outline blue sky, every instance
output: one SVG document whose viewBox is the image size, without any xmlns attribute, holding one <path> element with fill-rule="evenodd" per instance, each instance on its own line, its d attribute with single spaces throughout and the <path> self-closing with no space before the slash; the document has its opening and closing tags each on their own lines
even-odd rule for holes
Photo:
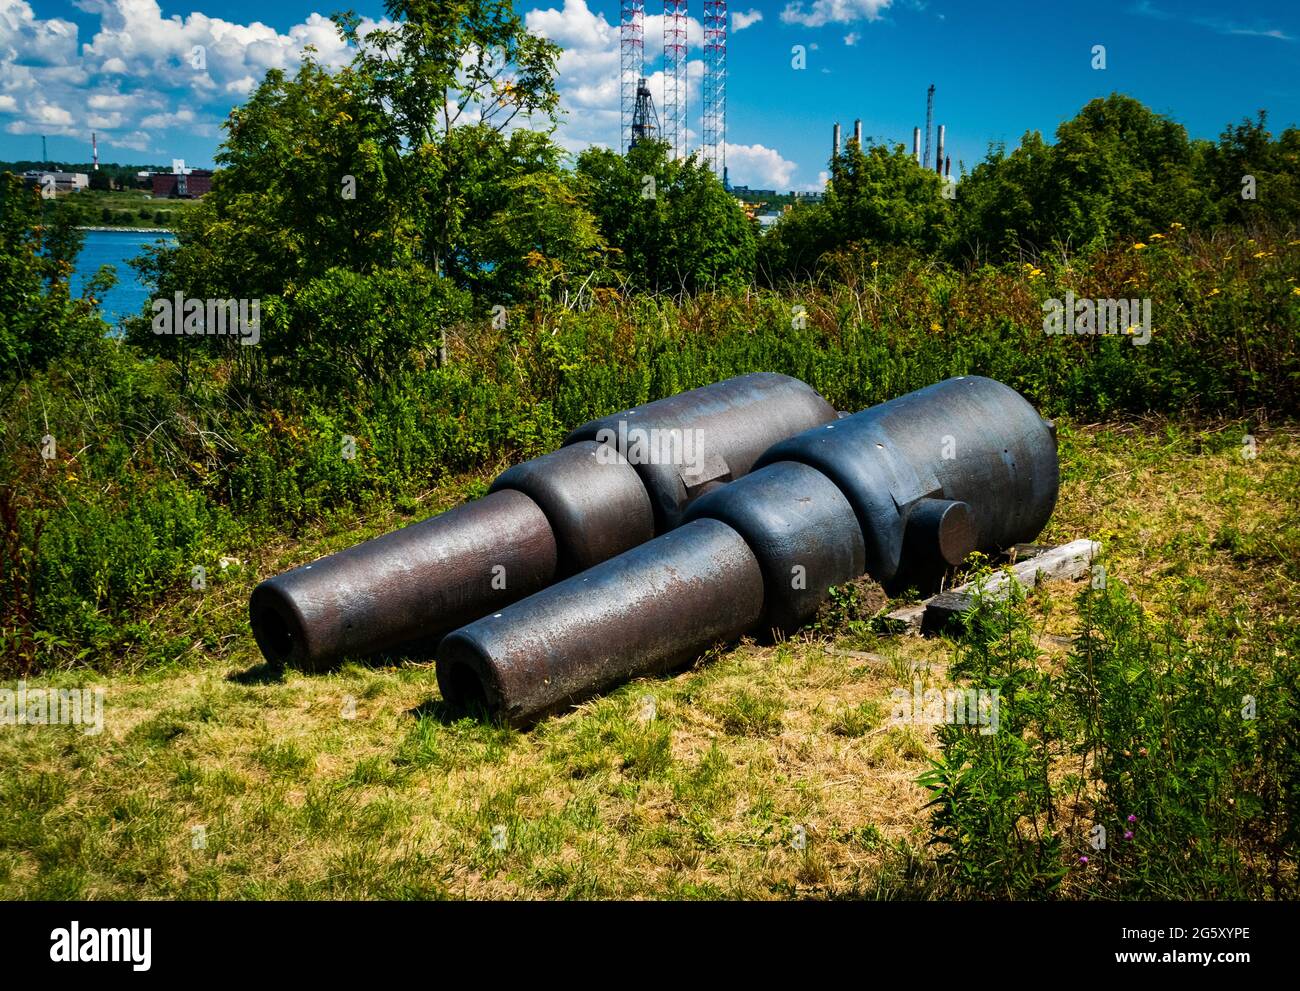
<svg viewBox="0 0 1300 991">
<path fill-rule="evenodd" d="M 1229 122 L 1267 108 L 1274 130 L 1300 122 L 1300 6 L 1292 0 L 1233 4 L 1170 0 L 969 3 L 952 0 L 826 0 L 751 4 L 743 0 L 730 6 L 728 160 L 733 182 L 780 188 L 818 189 L 826 166 L 832 122 L 862 118 L 866 136 L 910 143 L 912 127 L 924 124 L 925 87 L 936 84 L 936 123 L 945 123 L 953 163 L 978 161 L 991 141 L 1013 145 L 1027 129 L 1048 134 L 1092 97 L 1116 91 L 1129 94 L 1184 123 L 1195 137 L 1214 137 Z M 315 43 L 325 61 L 340 65 L 347 57 L 325 16 L 348 5 L 373 20 L 384 16 L 381 2 L 312 0 L 0 0 L 0 159 L 39 158 L 41 133 L 48 135 L 51 159 L 88 160 L 90 131 L 98 130 L 102 161 L 152 161 L 210 165 L 227 112 L 271 66 L 293 70 L 303 44 Z M 563 44 L 560 85 L 568 115 L 559 136 L 567 148 L 618 143 L 618 4 L 595 0 L 526 0 L 515 5 L 532 29 Z M 698 145 L 703 0 L 691 0 L 690 123 Z M 648 0 L 647 47 L 653 92 L 659 100 L 660 4 Z M 194 44 L 205 46 L 205 66 L 198 70 L 189 63 Z M 1092 68 L 1094 45 L 1105 45 L 1106 68 Z M 792 48 L 804 45 L 806 69 L 792 68 Z"/>
</svg>

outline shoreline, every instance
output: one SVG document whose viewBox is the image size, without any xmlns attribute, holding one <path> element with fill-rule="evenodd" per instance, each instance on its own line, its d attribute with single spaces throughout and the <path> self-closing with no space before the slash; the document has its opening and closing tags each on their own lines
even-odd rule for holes
<svg viewBox="0 0 1300 991">
<path fill-rule="evenodd" d="M 76 229 L 80 231 L 97 232 L 119 232 L 142 233 L 158 233 L 175 234 L 174 229 L 167 228 L 145 227 L 105 226 L 78 226 Z"/>
</svg>

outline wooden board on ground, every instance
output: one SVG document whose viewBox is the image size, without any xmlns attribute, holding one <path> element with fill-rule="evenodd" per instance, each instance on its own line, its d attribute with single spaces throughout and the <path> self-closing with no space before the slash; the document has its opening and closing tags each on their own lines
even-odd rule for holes
<svg viewBox="0 0 1300 991">
<path fill-rule="evenodd" d="M 1009 594 L 1013 582 L 1026 589 L 1033 588 L 1040 579 L 1076 579 L 1087 572 L 1100 547 L 1097 542 L 1082 539 L 1052 548 L 1036 548 L 1027 556 L 1022 552 L 1016 555 L 1019 560 L 990 578 L 984 586 L 983 594 L 986 599 L 1000 599 Z M 893 611 L 886 616 L 910 630 L 929 632 L 941 629 L 956 616 L 973 608 L 975 588 L 971 582 L 932 597 L 921 603 Z"/>
</svg>

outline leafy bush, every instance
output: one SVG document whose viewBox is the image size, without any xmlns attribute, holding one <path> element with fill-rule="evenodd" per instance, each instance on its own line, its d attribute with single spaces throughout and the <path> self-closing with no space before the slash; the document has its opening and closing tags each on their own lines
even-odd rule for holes
<svg viewBox="0 0 1300 991">
<path fill-rule="evenodd" d="M 1294 898 L 1300 890 L 1295 855 L 1300 806 L 1300 711 L 1296 689 L 1300 673 L 1300 631 L 1290 624 L 1259 628 L 1241 616 L 1213 617 L 1196 632 L 1152 621 L 1113 577 L 1079 594 L 1080 631 L 1062 672 L 1054 675 L 1039 658 L 1023 596 L 981 604 L 969 617 L 952 672 L 978 687 L 1000 689 L 999 729 L 985 736 L 978 727 L 947 725 L 940 728 L 941 755 L 920 781 L 933 792 L 931 824 L 941 886 L 960 897 L 1040 897 L 1050 893 L 1103 898 Z"/>
<path fill-rule="evenodd" d="M 72 297 L 69 283 L 73 262 L 84 238 L 76 228 L 76 218 L 64 201 L 43 199 L 36 187 L 27 187 L 18 176 L 0 172 L 0 382 L 43 368 L 59 356 L 75 352 L 102 335 L 106 329 L 89 299 Z M 98 295 L 112 285 L 111 269 L 104 268 L 86 290 L 88 296 Z"/>
</svg>

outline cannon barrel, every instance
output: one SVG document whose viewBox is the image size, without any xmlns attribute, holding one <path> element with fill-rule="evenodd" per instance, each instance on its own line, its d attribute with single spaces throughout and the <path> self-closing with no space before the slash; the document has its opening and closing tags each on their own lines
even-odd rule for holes
<svg viewBox="0 0 1300 991">
<path fill-rule="evenodd" d="M 836 418 L 836 413 L 819 394 L 798 380 L 770 373 L 751 373 L 712 386 L 676 395 L 590 422 L 570 432 L 564 444 L 594 440 L 615 446 L 626 454 L 640 476 L 651 499 L 657 532 L 662 533 L 680 524 L 689 505 L 700 496 L 749 472 L 758 458 L 776 442 Z"/>
<path fill-rule="evenodd" d="M 778 442 L 757 460 L 756 469 L 780 461 L 796 461 L 817 469 L 833 481 L 854 507 L 867 547 L 867 573 L 891 591 L 900 591 L 911 578 L 957 563 L 972 551 L 1003 548 L 1036 537 L 1052 515 L 1060 483 L 1054 425 L 1044 420 L 1018 392 L 999 382 L 982 376 L 960 376 L 939 383 Z"/>
<path fill-rule="evenodd" d="M 599 688 L 641 674 L 669 668 L 696 655 L 702 645 L 737 638 L 759 620 L 764 602 L 761 565 L 741 535 L 721 522 L 705 519 L 692 522 L 448 635 L 438 649 L 437 676 L 444 698 L 462 706 L 478 704 L 522 726 Z"/>
<path fill-rule="evenodd" d="M 795 378 L 754 372 L 626 410 L 575 429 L 560 449 L 504 471 L 486 497 L 267 579 L 254 588 L 249 605 L 250 626 L 267 661 L 317 671 L 341 660 L 420 643 L 434 644 L 444 634 L 628 550 L 679 524 L 689 503 L 727 481 L 742 476 L 773 442 L 835 418 L 835 411 L 812 388 Z"/>
<path fill-rule="evenodd" d="M 631 677 L 662 670 L 741 635 L 791 631 L 813 614 L 833 586 L 865 574 L 892 584 L 958 563 L 973 550 L 989 551 L 1035 538 L 1054 509 L 1060 479 L 1054 431 L 1017 392 L 991 379 L 969 376 L 939 383 L 869 410 L 815 427 L 772 446 L 743 478 L 704 494 L 683 511 L 684 525 L 451 633 L 437 651 L 437 677 L 444 699 L 455 706 L 477 703 L 514 725 L 526 726 L 545 715 Z"/>
</svg>

